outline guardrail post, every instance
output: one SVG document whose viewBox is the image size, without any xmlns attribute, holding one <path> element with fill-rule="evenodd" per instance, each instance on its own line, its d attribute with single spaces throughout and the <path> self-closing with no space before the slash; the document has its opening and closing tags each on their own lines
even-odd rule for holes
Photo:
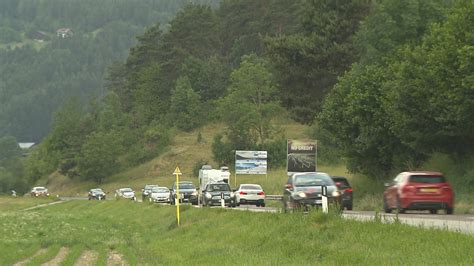
<svg viewBox="0 0 474 266">
<path fill-rule="evenodd" d="M 322 188 L 322 194 L 321 192 L 322 198 L 322 205 L 323 213 L 328 213 L 328 205 L 327 190 L 327 186 L 323 185 Z"/>
<path fill-rule="evenodd" d="M 224 194 L 225 193 L 221 192 L 221 207 L 224 208 L 225 206 Z"/>
</svg>

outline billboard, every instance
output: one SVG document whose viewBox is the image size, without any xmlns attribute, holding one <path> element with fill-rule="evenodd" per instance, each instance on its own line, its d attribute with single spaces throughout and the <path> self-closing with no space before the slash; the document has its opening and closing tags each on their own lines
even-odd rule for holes
<svg viewBox="0 0 474 266">
<path fill-rule="evenodd" d="M 317 140 L 287 140 L 287 169 L 288 175 L 299 172 L 316 172 Z"/>
<path fill-rule="evenodd" d="M 267 174 L 267 151 L 236 151 L 235 156 L 235 170 L 236 174 Z"/>
</svg>

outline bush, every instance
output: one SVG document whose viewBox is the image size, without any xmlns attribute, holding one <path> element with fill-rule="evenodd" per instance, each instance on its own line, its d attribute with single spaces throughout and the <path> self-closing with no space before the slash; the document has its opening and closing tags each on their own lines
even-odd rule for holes
<svg viewBox="0 0 474 266">
<path fill-rule="evenodd" d="M 234 155 L 235 150 L 232 145 L 233 144 L 227 143 L 222 141 L 223 136 L 222 134 L 218 134 L 214 136 L 214 138 L 212 146 L 213 157 L 216 162 L 220 165 L 233 165 L 234 163 L 235 156 Z"/>
<path fill-rule="evenodd" d="M 194 177 L 198 177 L 199 175 L 199 171 L 202 167 L 204 165 L 210 164 L 206 161 L 207 160 L 201 159 L 194 164 L 192 173 Z"/>
</svg>

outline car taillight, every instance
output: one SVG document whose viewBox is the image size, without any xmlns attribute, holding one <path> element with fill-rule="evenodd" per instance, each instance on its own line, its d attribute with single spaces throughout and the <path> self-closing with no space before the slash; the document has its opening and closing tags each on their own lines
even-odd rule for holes
<svg viewBox="0 0 474 266">
<path fill-rule="evenodd" d="M 343 191 L 346 193 L 352 193 L 353 191 L 353 189 L 352 188 L 348 188 Z"/>
<path fill-rule="evenodd" d="M 247 195 L 247 193 L 242 191 L 238 194 L 243 195 Z"/>
<path fill-rule="evenodd" d="M 264 195 L 266 194 L 262 191 L 263 192 L 258 192 L 257 195 Z"/>
</svg>

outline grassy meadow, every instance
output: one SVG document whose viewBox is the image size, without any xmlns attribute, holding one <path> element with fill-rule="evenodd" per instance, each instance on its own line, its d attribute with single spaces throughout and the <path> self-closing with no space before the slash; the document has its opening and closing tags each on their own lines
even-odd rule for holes
<svg viewBox="0 0 474 266">
<path fill-rule="evenodd" d="M 0 265 L 7 265 L 30 258 L 28 265 L 38 265 L 52 260 L 63 247 L 69 251 L 62 258 L 60 265 L 73 265 L 86 250 L 97 253 L 94 265 L 106 265 L 109 252 L 121 254 L 123 261 L 132 265 L 142 264 L 155 265 L 185 264 L 202 265 L 294 265 L 321 264 L 325 265 L 348 264 L 411 264 L 472 265 L 474 261 L 474 237 L 441 230 L 429 230 L 398 224 L 385 224 L 375 221 L 365 223 L 343 219 L 336 215 L 325 215 L 319 212 L 286 214 L 282 213 L 252 213 L 227 209 L 182 207 L 181 226 L 177 227 L 174 207 L 127 201 L 71 201 L 27 211 L 16 208 L 1 211 Z"/>
</svg>

